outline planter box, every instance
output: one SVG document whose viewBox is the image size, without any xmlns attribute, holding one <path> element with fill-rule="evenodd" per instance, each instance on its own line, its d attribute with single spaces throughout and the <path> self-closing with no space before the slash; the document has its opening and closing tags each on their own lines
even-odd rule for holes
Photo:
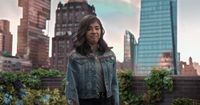
<svg viewBox="0 0 200 105">
<path fill-rule="evenodd" d="M 155 105 L 171 105 L 172 101 L 176 98 L 180 98 L 184 97 L 185 98 L 189 98 L 197 100 L 197 101 L 200 100 L 200 76 L 172 76 L 174 84 L 173 82 L 173 85 L 174 87 L 172 92 L 170 92 L 164 91 L 163 98 L 164 99 L 160 102 Z M 144 81 L 145 76 L 134 76 L 133 87 L 133 91 L 135 94 L 142 95 L 147 91 Z"/>
<path fill-rule="evenodd" d="M 45 77 L 41 78 L 41 88 L 48 88 L 52 89 L 57 88 L 62 88 L 62 83 L 64 78 L 62 77 Z"/>
<path fill-rule="evenodd" d="M 173 99 L 178 98 L 184 97 L 187 98 L 196 99 L 197 101 L 200 100 L 200 76 L 174 76 L 173 75 L 174 89 L 171 93 L 165 91 L 163 96 L 164 96 L 162 101 L 156 104 L 157 105 L 171 105 Z M 62 82 L 64 78 L 62 77 L 53 77 L 49 78 L 42 78 L 41 81 L 41 87 L 44 88 L 51 88 L 49 89 L 58 88 L 62 88 Z M 144 82 L 144 76 L 134 76 L 133 87 L 133 91 L 134 93 L 140 95 L 138 94 L 143 95 L 146 90 L 147 90 Z"/>
</svg>

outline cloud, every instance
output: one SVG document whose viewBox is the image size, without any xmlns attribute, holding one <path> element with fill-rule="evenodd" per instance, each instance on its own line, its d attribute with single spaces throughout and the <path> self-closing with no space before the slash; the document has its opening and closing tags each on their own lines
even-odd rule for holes
<svg viewBox="0 0 200 105">
<path fill-rule="evenodd" d="M 131 3 L 131 0 L 120 0 L 128 3 Z"/>
<path fill-rule="evenodd" d="M 140 5 L 141 0 L 121 0 L 119 1 L 125 2 L 134 6 L 138 8 L 142 7 Z"/>
</svg>

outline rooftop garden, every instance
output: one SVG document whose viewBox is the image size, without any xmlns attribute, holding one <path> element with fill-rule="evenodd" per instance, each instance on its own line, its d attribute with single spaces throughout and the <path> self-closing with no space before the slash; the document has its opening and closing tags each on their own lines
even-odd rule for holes
<svg viewBox="0 0 200 105">
<path fill-rule="evenodd" d="M 52 70 L 36 69 L 38 70 L 34 70 L 30 73 L 16 72 L 15 73 L 11 72 L 0 72 L 0 104 L 5 105 L 67 105 L 67 103 L 64 91 L 65 85 L 64 78 L 64 74 L 56 70 Z M 144 78 L 145 84 L 145 85 L 147 89 L 144 93 L 140 95 L 136 95 L 133 90 L 133 79 L 132 72 L 128 70 L 122 70 L 118 72 L 119 88 L 121 105 L 155 105 L 161 101 L 166 97 L 163 97 L 164 91 L 173 92 L 173 89 L 174 85 L 173 80 L 169 72 L 168 71 L 163 69 L 159 70 L 154 69 L 150 74 Z M 55 77 L 59 77 L 63 78 L 63 83 L 62 88 L 56 88 L 52 89 L 46 88 L 41 88 L 42 82 L 41 83 L 41 78 L 53 78 Z M 199 100 L 192 99 L 183 97 L 179 97 L 179 98 L 174 99 L 171 104 L 172 105 L 200 105 Z"/>
</svg>

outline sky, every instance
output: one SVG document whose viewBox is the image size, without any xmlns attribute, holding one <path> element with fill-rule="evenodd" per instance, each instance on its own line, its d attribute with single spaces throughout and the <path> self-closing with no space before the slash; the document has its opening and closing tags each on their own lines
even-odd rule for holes
<svg viewBox="0 0 200 105">
<path fill-rule="evenodd" d="M 134 35 L 137 40 L 139 36 L 139 29 L 140 7 L 140 0 L 88 0 L 88 3 L 95 6 L 96 14 L 101 20 L 106 31 L 104 37 L 109 46 L 115 47 L 112 49 L 116 55 L 118 61 L 123 61 L 124 48 L 123 45 L 125 30 L 129 30 Z M 200 12 L 197 10 L 200 10 L 200 0 L 178 0 L 178 18 L 177 16 L 178 24 L 178 52 L 180 52 L 182 62 L 183 61 L 187 61 L 190 56 L 192 57 L 194 62 L 200 62 L 200 50 L 199 46 L 200 36 Z M 16 53 L 17 41 L 17 27 L 20 23 L 20 18 L 22 18 L 22 8 L 18 7 L 18 0 L 0 0 L 0 19 L 5 19 L 10 21 L 10 30 L 13 35 L 13 55 L 17 54 Z M 54 36 L 55 14 L 58 2 L 62 2 L 63 3 L 69 0 L 51 0 L 51 18 L 48 23 L 49 27 L 46 32 L 50 38 L 49 52 L 49 56 L 51 56 L 51 40 Z"/>
</svg>

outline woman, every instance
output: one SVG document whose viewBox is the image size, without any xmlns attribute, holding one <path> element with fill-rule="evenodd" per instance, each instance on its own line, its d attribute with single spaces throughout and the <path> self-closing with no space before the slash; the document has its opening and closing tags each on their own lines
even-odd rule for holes
<svg viewBox="0 0 200 105">
<path fill-rule="evenodd" d="M 68 102 L 69 105 L 119 105 L 119 93 L 116 72 L 116 58 L 114 54 L 107 45 L 103 38 L 104 32 L 103 26 L 102 25 L 99 19 L 95 16 L 91 15 L 87 15 L 81 20 L 77 34 L 77 39 L 75 43 L 75 50 L 71 55 L 69 58 L 69 62 L 67 68 L 67 86 L 66 90 Z"/>
</svg>

